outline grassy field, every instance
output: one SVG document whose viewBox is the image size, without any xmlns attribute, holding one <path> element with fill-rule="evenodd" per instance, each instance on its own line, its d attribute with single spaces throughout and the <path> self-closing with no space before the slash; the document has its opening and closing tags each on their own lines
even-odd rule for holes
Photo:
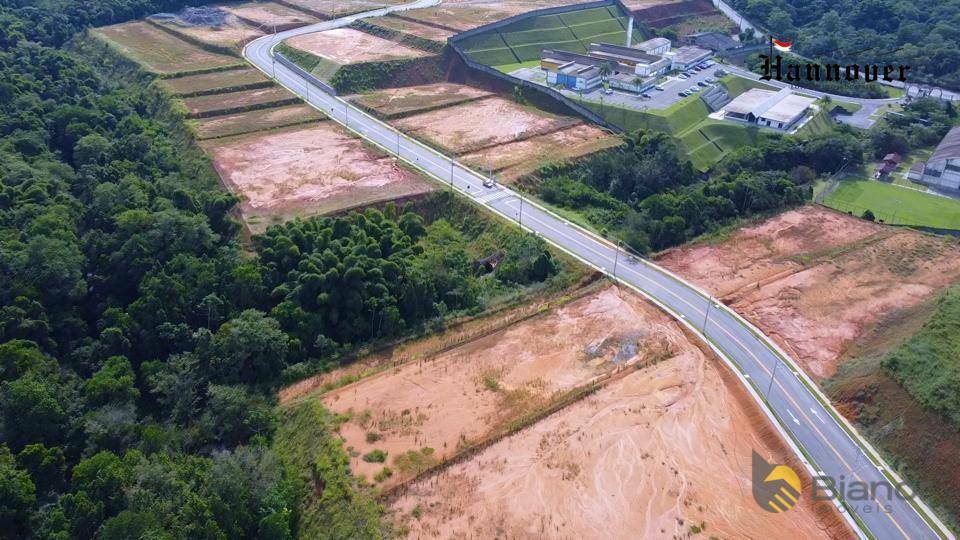
<svg viewBox="0 0 960 540">
<path fill-rule="evenodd" d="M 165 79 L 164 84 L 170 88 L 176 96 L 183 97 L 214 93 L 219 93 L 227 91 L 249 89 L 269 86 L 273 84 L 257 69 L 237 69 L 226 71 L 209 73 Z"/>
<path fill-rule="evenodd" d="M 138 63 L 148 71 L 170 77 L 193 72 L 208 71 L 246 65 L 240 58 L 209 52 L 165 32 L 145 22 L 140 21 L 104 27 L 93 30 L 91 34 L 106 41 L 116 48 L 125 56 Z"/>
<path fill-rule="evenodd" d="M 523 68 L 537 67 L 540 63 L 539 59 L 535 59 L 537 60 L 533 60 L 522 62 L 516 62 L 507 64 L 492 66 L 499 71 L 503 72 L 508 74 L 518 69 Z"/>
<path fill-rule="evenodd" d="M 727 89 L 728 93 L 732 98 L 738 96 L 751 89 L 758 88 L 760 89 L 776 91 L 778 88 L 762 83 L 759 81 L 735 75 L 727 75 L 720 80 L 721 84 Z"/>
<path fill-rule="evenodd" d="M 878 219 L 890 224 L 908 225 L 960 230 L 960 201 L 929 194 L 912 189 L 864 179 L 842 180 L 837 189 L 825 199 L 824 204 L 832 208 L 859 216 L 869 209 Z"/>
</svg>

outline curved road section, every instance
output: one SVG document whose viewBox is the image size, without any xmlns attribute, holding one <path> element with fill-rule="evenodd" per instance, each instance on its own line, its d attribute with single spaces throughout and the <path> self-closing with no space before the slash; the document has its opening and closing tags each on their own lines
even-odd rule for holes
<svg viewBox="0 0 960 540">
<path fill-rule="evenodd" d="M 833 489 L 835 503 L 858 535 L 883 539 L 917 539 L 952 538 L 951 534 L 919 498 L 890 495 L 888 485 L 904 485 L 863 438 L 832 407 L 828 400 L 787 355 L 750 323 L 690 283 L 645 260 L 629 256 L 609 242 L 569 222 L 504 186 L 483 187 L 483 177 L 430 147 L 416 141 L 323 90 L 273 58 L 273 48 L 279 42 L 290 37 L 348 25 L 358 19 L 385 15 L 390 12 L 436 5 L 440 0 L 423 0 L 401 6 L 393 6 L 267 36 L 249 43 L 243 51 L 245 58 L 276 81 L 352 131 L 478 204 L 538 235 L 560 249 L 648 297 L 704 339 L 735 372 L 814 477 L 827 477 L 846 489 Z M 855 497 L 858 490 L 849 491 L 859 481 L 870 487 L 868 497 Z"/>
</svg>

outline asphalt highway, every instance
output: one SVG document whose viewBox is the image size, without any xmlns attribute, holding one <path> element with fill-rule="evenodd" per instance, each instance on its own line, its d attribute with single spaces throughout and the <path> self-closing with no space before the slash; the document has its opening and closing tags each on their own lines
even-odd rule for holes
<svg viewBox="0 0 960 540">
<path fill-rule="evenodd" d="M 274 45 L 293 36 L 349 25 L 354 20 L 384 15 L 393 11 L 438 5 L 439 0 L 423 0 L 406 5 L 389 7 L 266 36 L 247 44 L 243 54 L 251 63 L 339 123 L 468 198 L 507 219 L 513 220 L 553 245 L 651 299 L 706 340 L 739 377 L 813 475 L 827 475 L 844 484 L 860 481 L 879 485 L 890 480 L 885 466 L 877 455 L 836 412 L 817 388 L 775 344 L 749 323 L 699 289 L 642 258 L 629 256 L 615 245 L 567 221 L 503 186 L 483 187 L 484 177 L 429 147 L 410 138 L 321 89 L 272 58 Z M 952 537 L 918 499 L 887 498 L 885 487 L 864 500 L 845 498 L 839 504 L 854 530 L 879 539 Z M 743 463 L 750 463 L 750 456 L 743 456 Z"/>
</svg>

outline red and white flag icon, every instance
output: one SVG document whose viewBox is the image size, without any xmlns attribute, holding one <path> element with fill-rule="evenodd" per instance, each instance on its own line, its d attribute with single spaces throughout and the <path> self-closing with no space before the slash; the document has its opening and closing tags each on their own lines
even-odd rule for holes
<svg viewBox="0 0 960 540">
<path fill-rule="evenodd" d="M 790 52 L 792 44 L 792 42 L 785 41 L 781 41 L 771 36 L 771 40 L 773 47 L 782 52 Z"/>
</svg>

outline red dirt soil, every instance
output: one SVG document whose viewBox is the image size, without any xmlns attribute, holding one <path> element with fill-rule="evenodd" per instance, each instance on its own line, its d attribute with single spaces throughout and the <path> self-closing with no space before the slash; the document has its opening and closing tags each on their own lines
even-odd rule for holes
<svg viewBox="0 0 960 540">
<path fill-rule="evenodd" d="M 750 320 L 781 345 L 815 378 L 831 377 L 848 346 L 870 329 L 931 298 L 960 278 L 960 250 L 955 241 L 872 223 L 816 206 L 810 206 L 784 213 L 754 226 L 745 227 L 717 245 L 692 245 L 671 250 L 659 257 L 659 262 L 680 275 L 709 290 Z"/>
<path fill-rule="evenodd" d="M 510 182 L 548 163 L 579 158 L 600 150 L 616 146 L 622 143 L 622 139 L 591 125 L 583 124 L 545 135 L 492 147 L 463 155 L 461 160 L 469 166 L 496 170 L 500 181 Z"/>
<path fill-rule="evenodd" d="M 206 95 L 184 99 L 184 105 L 191 115 L 202 115 L 219 111 L 223 111 L 264 104 L 284 102 L 292 99 L 295 96 L 283 87 L 275 86 L 272 87 L 217 94 Z"/>
<path fill-rule="evenodd" d="M 181 22 L 165 21 L 155 21 L 160 25 L 180 35 L 186 36 L 204 43 L 218 46 L 234 48 L 240 50 L 244 44 L 265 34 L 264 32 L 248 25 L 233 15 L 227 15 L 223 24 L 214 27 L 197 25 L 193 26 Z"/>
<path fill-rule="evenodd" d="M 326 117 L 313 107 L 305 104 L 300 104 L 245 112 L 208 118 L 195 121 L 194 128 L 199 139 L 205 139 L 230 136 L 282 127 L 321 119 Z"/>
<path fill-rule="evenodd" d="M 268 2 L 255 2 L 236 5 L 224 6 L 220 9 L 230 12 L 244 20 L 253 27 L 257 27 L 266 33 L 274 33 L 274 27 L 278 32 L 317 22 L 317 19 L 300 11 L 277 4 Z"/>
<path fill-rule="evenodd" d="M 321 396 L 325 406 L 337 413 L 351 413 L 351 419 L 339 430 L 346 444 L 362 455 L 378 448 L 389 453 L 388 465 L 394 470 L 394 476 L 382 484 L 389 487 L 413 478 L 417 471 L 404 470 L 393 460 L 408 451 L 433 448 L 432 462 L 446 460 L 463 448 L 481 441 L 509 423 L 550 404 L 566 393 L 632 363 L 646 361 L 673 345 L 659 330 L 667 321 L 644 303 L 623 300 L 613 288 L 608 288 L 572 302 L 545 315 L 529 319 L 446 352 L 379 373 Z M 355 473 L 371 479 L 384 465 L 364 462 L 358 455 L 350 463 Z M 380 436 L 376 441 L 368 442 L 368 432 Z"/>
<path fill-rule="evenodd" d="M 575 0 L 449 0 L 437 6 L 406 11 L 398 14 L 399 18 L 408 18 L 456 31 L 468 30 L 486 24 L 498 21 L 511 16 L 538 9 L 575 4 Z"/>
<path fill-rule="evenodd" d="M 525 107 L 498 97 L 492 97 L 403 118 L 395 121 L 394 125 L 400 129 L 432 142 L 445 149 L 458 153 L 463 153 L 554 132 L 581 123 L 579 119 L 554 115 L 529 107 Z"/>
<path fill-rule="evenodd" d="M 447 82 L 424 85 L 385 89 L 346 97 L 351 101 L 374 110 L 385 117 L 408 114 L 426 108 L 439 108 L 452 105 L 466 101 L 491 96 L 492 92 L 469 86 Z"/>
<path fill-rule="evenodd" d="M 365 62 L 383 61 L 424 57 L 432 54 L 409 47 L 350 28 L 340 28 L 293 37 L 285 42 L 290 46 L 330 60 L 338 64 L 343 65 Z"/>
<path fill-rule="evenodd" d="M 445 43 L 448 38 L 456 34 L 458 32 L 443 29 L 402 19 L 397 17 L 389 16 L 370 19 L 365 19 L 365 21 L 382 27 L 387 28 L 411 35 L 438 42 Z"/>
<path fill-rule="evenodd" d="M 185 76 L 163 80 L 163 84 L 167 85 L 177 96 L 197 92 L 205 92 L 238 87 L 247 85 L 264 83 L 269 80 L 258 70 L 254 69 L 238 69 L 225 71 Z"/>
<path fill-rule="evenodd" d="M 242 199 L 240 211 L 254 231 L 296 215 L 312 215 L 328 213 L 352 207 L 430 191 L 435 188 L 432 183 L 397 165 L 393 159 L 376 153 L 338 127 L 327 121 L 315 125 L 208 141 L 201 144 L 213 157 L 214 165 L 226 185 Z"/>
<path fill-rule="evenodd" d="M 753 449 L 775 463 L 788 463 L 800 471 L 793 456 L 740 385 L 719 361 L 696 346 L 677 324 L 646 303 L 626 293 L 623 300 L 610 305 L 634 327 L 669 343 L 673 356 L 614 380 L 599 391 L 443 470 L 401 487 L 391 506 L 398 526 L 409 530 L 409 538 L 687 538 L 697 526 L 704 536 L 723 538 L 781 538 L 787 530 L 791 538 L 847 538 L 852 536 L 830 503 L 814 507 L 808 496 L 786 514 L 769 514 L 753 501 L 751 489 L 751 453 Z M 567 332 L 562 346 L 588 342 L 593 336 Z M 510 351 L 528 351 L 528 340 Z M 809 493 L 810 479 L 804 477 L 805 493 Z M 471 407 L 460 397 L 462 408 Z"/>
<path fill-rule="evenodd" d="M 183 73 L 242 64 L 242 60 L 235 57 L 208 52 L 149 24 L 148 22 L 139 21 L 93 29 L 92 34 L 103 38 L 118 48 L 124 55 L 141 64 L 149 71 L 161 74 Z"/>
</svg>

